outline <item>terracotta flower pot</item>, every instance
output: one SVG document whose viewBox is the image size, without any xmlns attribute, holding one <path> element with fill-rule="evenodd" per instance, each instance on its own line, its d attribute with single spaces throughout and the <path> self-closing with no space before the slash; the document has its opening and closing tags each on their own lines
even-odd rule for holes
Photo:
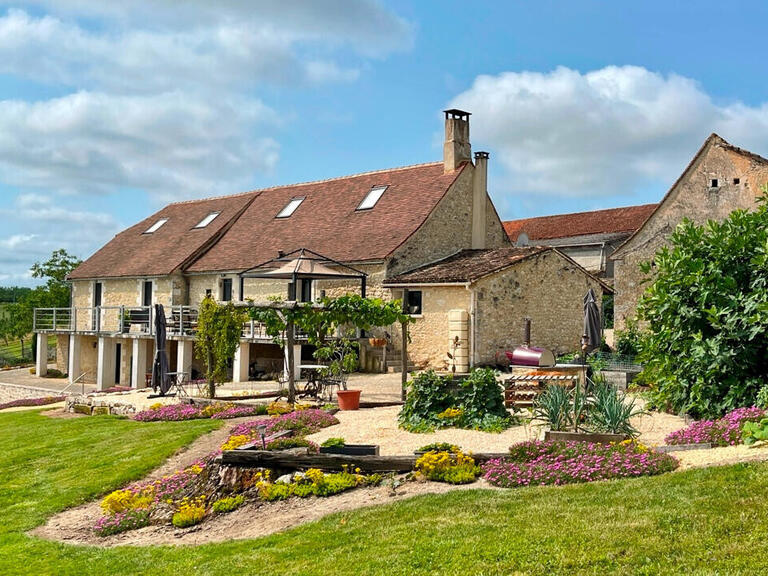
<svg viewBox="0 0 768 576">
<path fill-rule="evenodd" d="M 340 410 L 358 410 L 359 408 L 360 395 L 361 391 L 359 390 L 339 390 L 337 393 L 338 402 Z"/>
</svg>

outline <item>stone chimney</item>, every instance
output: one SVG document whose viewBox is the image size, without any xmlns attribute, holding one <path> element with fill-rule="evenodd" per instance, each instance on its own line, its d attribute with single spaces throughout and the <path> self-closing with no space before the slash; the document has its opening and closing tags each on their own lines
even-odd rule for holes
<svg viewBox="0 0 768 576">
<path fill-rule="evenodd" d="M 477 151 L 474 156 L 475 160 L 475 168 L 473 176 L 472 224 L 472 249 L 482 249 L 486 248 L 487 224 L 487 175 L 489 152 Z"/>
<path fill-rule="evenodd" d="M 453 172 L 463 163 L 471 161 L 471 148 L 469 134 L 469 119 L 470 113 L 456 109 L 444 110 L 445 116 L 444 168 L 445 173 Z"/>
</svg>

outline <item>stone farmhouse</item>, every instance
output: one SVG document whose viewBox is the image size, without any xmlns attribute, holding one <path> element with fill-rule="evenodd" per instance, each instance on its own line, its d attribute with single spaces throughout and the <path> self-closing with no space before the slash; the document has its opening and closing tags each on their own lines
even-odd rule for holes
<svg viewBox="0 0 768 576">
<path fill-rule="evenodd" d="M 525 246 L 534 245 L 554 247 L 606 282 L 612 284 L 614 276 L 614 266 L 609 256 L 636 231 L 656 208 L 656 204 L 635 206 L 505 221 L 503 225 L 514 246 Z"/>
<path fill-rule="evenodd" d="M 261 300 L 270 295 L 304 300 L 362 290 L 359 282 L 304 280 L 294 287 L 280 281 L 248 278 L 246 272 L 281 254 L 304 248 L 366 274 L 366 295 L 399 299 L 408 287 L 406 306 L 415 319 L 408 351 L 411 364 L 444 368 L 454 338 L 458 335 L 457 370 L 492 361 L 498 351 L 521 343 L 523 317 L 532 317 L 534 343 L 562 351 L 576 350 L 582 330 L 582 298 L 590 286 L 599 295 L 610 288 L 556 248 L 513 247 L 487 192 L 487 152 L 471 153 L 468 112 L 449 109 L 446 113 L 443 161 L 254 191 L 229 196 L 173 203 L 119 234 L 71 273 L 72 299 L 71 308 L 35 311 L 35 330 L 42 345 L 47 334 L 56 334 L 59 369 L 68 373 L 70 380 L 95 381 L 100 390 L 116 384 L 143 387 L 153 359 L 152 305 L 160 303 L 165 307 L 170 368 L 193 375 L 203 372 L 193 352 L 197 307 L 207 294 L 221 301 Z M 246 381 L 254 364 L 267 372 L 283 369 L 283 353 L 260 328 L 252 323 L 244 325 L 241 342 L 232 364 L 233 381 Z M 362 340 L 361 362 L 365 368 L 384 369 L 381 357 Z M 296 358 L 311 359 L 311 350 L 298 340 Z M 37 361 L 37 374 L 46 374 L 44 354 Z M 395 336 L 391 353 L 398 354 L 398 343 Z"/>
<path fill-rule="evenodd" d="M 768 182 L 768 159 L 732 145 L 716 134 L 711 134 L 667 193 L 642 224 L 611 256 L 615 266 L 614 297 L 615 328 L 620 329 L 626 325 L 626 319 L 635 317 L 637 304 L 645 286 L 639 266 L 641 262 L 651 262 L 658 249 L 664 245 L 675 228 L 685 217 L 700 225 L 709 220 L 723 220 L 734 210 L 755 208 L 763 186 Z"/>
</svg>

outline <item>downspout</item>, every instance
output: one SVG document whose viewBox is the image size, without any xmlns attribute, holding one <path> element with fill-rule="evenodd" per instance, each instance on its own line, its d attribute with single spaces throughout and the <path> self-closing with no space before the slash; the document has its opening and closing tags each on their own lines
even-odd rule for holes
<svg viewBox="0 0 768 576">
<path fill-rule="evenodd" d="M 471 288 L 469 283 L 467 283 L 466 288 L 470 293 L 470 332 L 469 336 L 470 354 L 469 358 L 470 368 L 471 370 L 475 365 L 475 345 L 476 323 L 476 294 L 475 290 Z"/>
</svg>

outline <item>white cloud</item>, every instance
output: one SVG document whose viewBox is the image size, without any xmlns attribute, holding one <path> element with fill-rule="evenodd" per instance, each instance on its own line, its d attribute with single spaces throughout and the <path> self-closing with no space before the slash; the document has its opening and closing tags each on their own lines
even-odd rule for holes
<svg viewBox="0 0 768 576">
<path fill-rule="evenodd" d="M 6 238 L 0 238 L 0 248 L 11 250 L 11 249 L 15 249 L 21 245 L 35 238 L 37 236 L 34 234 L 16 234 Z"/>
<path fill-rule="evenodd" d="M 145 189 L 161 200 L 231 192 L 247 186 L 257 172 L 268 172 L 277 162 L 278 145 L 270 136 L 259 136 L 276 122 L 276 113 L 256 100 L 224 99 L 214 102 L 183 93 L 167 93 L 143 96 L 117 96 L 100 93 L 81 92 L 60 98 L 36 103 L 17 101 L 0 101 L 0 171 L 5 182 L 14 186 L 72 193 L 108 192 L 123 188 Z"/>
<path fill-rule="evenodd" d="M 708 135 L 713 131 L 735 144 L 759 153 L 768 151 L 768 103 L 753 108 L 742 103 L 718 104 L 694 80 L 673 74 L 663 75 L 635 66 L 609 67 L 585 73 L 561 67 L 547 73 L 529 72 L 511 72 L 476 78 L 471 88 L 455 97 L 450 105 L 473 112 L 471 130 L 475 149 L 490 149 L 503 169 L 503 179 L 497 188 L 513 194 L 533 192 L 545 195 L 579 197 L 613 194 L 627 194 L 649 184 L 664 188 L 673 182 Z"/>
</svg>

